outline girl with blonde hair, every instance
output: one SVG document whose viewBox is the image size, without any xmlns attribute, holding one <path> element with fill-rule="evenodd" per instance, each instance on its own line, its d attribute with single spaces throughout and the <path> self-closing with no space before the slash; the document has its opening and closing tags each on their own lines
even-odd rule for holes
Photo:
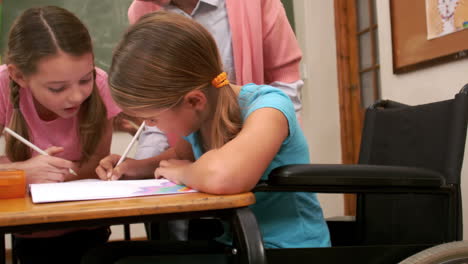
<svg viewBox="0 0 468 264">
<path fill-rule="evenodd" d="M 308 145 L 296 118 L 293 104 L 287 95 L 279 89 L 266 85 L 248 84 L 241 87 L 228 82 L 214 39 L 200 24 L 183 16 L 162 11 L 146 15 L 128 30 L 115 50 L 109 77 L 112 97 L 125 113 L 144 119 L 167 133 L 172 133 L 185 138 L 159 156 L 142 160 L 129 159 L 114 168 L 120 156 L 112 155 L 102 160 L 96 172 L 103 179 L 166 178 L 173 182 L 186 185 L 202 192 L 217 194 L 231 194 L 251 191 L 261 179 L 266 179 L 273 168 L 289 164 L 309 163 Z M 330 245 L 329 234 L 316 194 L 297 192 L 256 192 L 256 204 L 250 207 L 257 217 L 266 248 L 307 247 L 324 247 Z M 122 249 L 122 243 L 113 244 L 120 249 L 112 251 L 112 242 L 106 249 L 100 248 L 93 252 L 99 255 L 99 250 L 109 250 L 113 252 L 111 260 L 100 259 L 94 263 L 111 263 L 126 254 L 133 254 Z M 217 240 L 229 245 L 229 236 L 225 235 Z M 150 254 L 156 254 L 165 247 L 157 245 Z"/>
</svg>

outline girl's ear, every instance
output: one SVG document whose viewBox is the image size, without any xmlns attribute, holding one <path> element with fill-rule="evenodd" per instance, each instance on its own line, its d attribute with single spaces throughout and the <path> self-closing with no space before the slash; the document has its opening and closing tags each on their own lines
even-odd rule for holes
<svg viewBox="0 0 468 264">
<path fill-rule="evenodd" d="M 9 73 L 10 78 L 20 86 L 22 87 L 26 87 L 27 85 L 27 83 L 25 75 L 13 64 L 8 64 L 7 68 Z"/>
<path fill-rule="evenodd" d="M 201 91 L 199 90 L 195 90 L 188 93 L 184 96 L 184 99 L 183 104 L 187 107 L 200 111 L 204 109 L 207 103 L 207 98 L 205 94 Z"/>
</svg>

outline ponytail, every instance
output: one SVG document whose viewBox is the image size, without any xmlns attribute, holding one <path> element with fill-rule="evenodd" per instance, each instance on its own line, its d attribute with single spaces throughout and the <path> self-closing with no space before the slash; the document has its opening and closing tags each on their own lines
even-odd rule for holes
<svg viewBox="0 0 468 264">
<path fill-rule="evenodd" d="M 19 91 L 20 87 L 17 83 L 10 79 L 10 99 L 13 105 L 13 111 L 12 115 L 11 120 L 8 126 L 10 128 L 27 140 L 29 140 L 29 135 L 27 125 L 23 115 L 20 110 L 19 105 Z M 8 134 L 7 133 L 5 143 L 6 141 L 6 155 L 12 162 L 28 160 L 31 156 L 31 151 L 29 147 L 28 147 L 17 139 Z"/>
<path fill-rule="evenodd" d="M 229 84 L 228 84 L 218 88 L 219 93 L 218 94 L 217 102 L 213 118 L 213 125 L 211 131 L 211 144 L 210 149 L 219 148 L 234 138 L 240 131 L 242 127 L 242 121 L 240 113 L 240 108 L 238 103 L 236 94 Z"/>
</svg>

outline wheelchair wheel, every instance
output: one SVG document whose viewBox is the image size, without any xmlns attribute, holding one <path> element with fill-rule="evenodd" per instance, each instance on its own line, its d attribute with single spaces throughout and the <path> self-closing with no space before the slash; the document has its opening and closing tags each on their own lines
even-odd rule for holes
<svg viewBox="0 0 468 264">
<path fill-rule="evenodd" d="M 398 264 L 468 264 L 468 241 L 457 241 L 443 244 L 429 248 L 418 253 L 406 259 Z"/>
</svg>

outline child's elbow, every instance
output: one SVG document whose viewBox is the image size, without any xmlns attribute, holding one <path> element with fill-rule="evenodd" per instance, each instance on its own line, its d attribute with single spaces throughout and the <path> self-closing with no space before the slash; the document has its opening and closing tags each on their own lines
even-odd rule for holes
<svg viewBox="0 0 468 264">
<path fill-rule="evenodd" d="M 225 195 L 242 193 L 250 191 L 249 189 L 242 188 L 238 186 L 229 185 L 222 181 L 217 181 L 219 182 L 213 182 L 206 192 L 213 194 L 221 195 Z"/>
<path fill-rule="evenodd" d="M 213 163 L 212 166 L 210 175 L 213 175 L 210 177 L 209 190 L 206 191 L 213 194 L 234 194 L 247 192 L 252 190 L 254 186 L 250 186 L 244 182 L 237 180 L 240 178 L 237 172 L 228 169 L 222 162 L 217 164 Z"/>
</svg>

